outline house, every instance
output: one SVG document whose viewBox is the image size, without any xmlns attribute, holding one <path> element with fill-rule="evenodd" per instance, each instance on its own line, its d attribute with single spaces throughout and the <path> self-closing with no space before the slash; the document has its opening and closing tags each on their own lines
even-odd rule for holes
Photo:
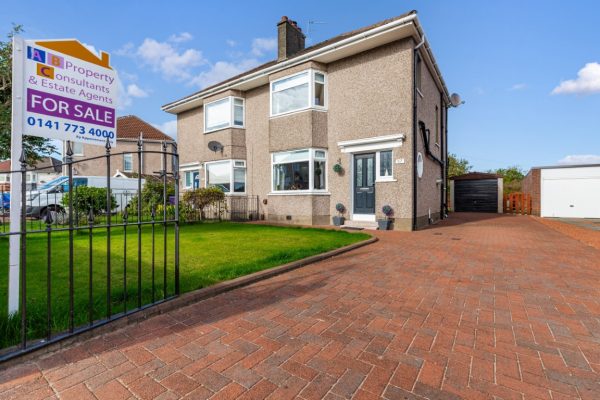
<svg viewBox="0 0 600 400">
<path fill-rule="evenodd" d="M 447 154 L 447 110 L 451 103 L 444 81 L 416 14 L 412 12 L 337 36 L 305 49 L 305 36 L 295 21 L 283 16 L 277 24 L 278 44 L 277 59 L 163 106 L 163 110 L 177 116 L 182 191 L 201 186 L 219 186 L 230 196 L 258 195 L 262 215 L 267 220 L 296 224 L 321 225 L 331 224 L 331 217 L 337 215 L 336 204 L 344 204 L 348 224 L 373 226 L 382 215 L 382 207 L 387 204 L 393 208 L 394 230 L 414 230 L 437 221 L 445 214 L 445 183 Z"/>
<path fill-rule="evenodd" d="M 35 190 L 40 185 L 50 181 L 60 176 L 61 174 L 61 161 L 53 157 L 44 157 L 34 165 L 29 167 L 36 170 L 26 171 L 26 186 L 27 190 Z M 11 160 L 5 160 L 0 162 L 0 190 L 10 192 L 11 170 Z"/>
<path fill-rule="evenodd" d="M 532 214 L 543 217 L 586 218 L 600 218 L 600 164 L 589 164 L 587 165 L 568 165 L 537 167 L 532 167 L 523 180 L 522 191 L 531 195 L 532 201 Z"/>
<path fill-rule="evenodd" d="M 150 124 L 133 115 L 117 117 L 117 145 L 111 149 L 111 153 L 120 155 L 111 157 L 111 176 L 128 177 L 132 174 L 142 173 L 144 175 L 150 175 L 162 169 L 162 158 L 161 154 L 142 153 L 141 172 L 138 166 L 138 141 L 142 137 L 142 151 L 161 151 L 163 142 L 173 143 L 173 139 Z M 75 142 L 72 144 L 73 156 L 73 175 L 92 176 L 106 176 L 106 158 L 89 159 L 107 154 L 105 147 Z M 66 165 L 62 171 L 66 175 Z"/>
</svg>

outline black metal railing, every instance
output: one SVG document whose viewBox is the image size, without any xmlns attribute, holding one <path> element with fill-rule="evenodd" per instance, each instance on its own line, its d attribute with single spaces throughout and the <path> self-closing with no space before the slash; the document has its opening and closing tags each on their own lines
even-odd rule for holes
<svg viewBox="0 0 600 400">
<path fill-rule="evenodd" d="M 20 170 L 10 171 L 10 177 L 21 176 L 21 199 L 11 199 L 6 190 L 7 184 L 2 185 L 0 203 L 0 263 L 6 265 L 0 277 L 0 362 L 127 315 L 179 295 L 179 163 L 176 143 L 162 142 L 158 150 L 144 150 L 141 137 L 135 151 L 113 152 L 107 140 L 104 155 L 74 161 L 71 144 L 67 142 L 66 156 L 61 167 L 66 174 L 52 183 L 27 190 L 26 177 L 28 172 L 41 172 L 55 167 L 30 168 L 22 158 Z M 134 178 L 114 178 L 110 160 L 125 154 L 137 155 L 138 172 Z M 151 175 L 143 175 L 139 169 L 145 154 L 160 154 L 161 168 Z M 84 177 L 74 174 L 75 168 L 85 163 L 106 164 L 105 175 Z M 9 250 L 19 252 L 19 287 L 10 287 L 10 269 Z M 21 225 L 17 232 L 10 229 L 10 210 L 17 206 Z M 18 308 L 9 309 L 9 291 L 18 290 Z"/>
<path fill-rule="evenodd" d="M 181 208 L 180 209 L 180 220 L 187 222 L 216 221 L 238 221 L 236 222 L 260 220 L 260 215 L 259 200 L 258 196 L 246 195 L 233 195 L 226 196 L 223 200 L 212 202 L 201 209 L 187 203 L 182 199 L 180 199 Z"/>
</svg>

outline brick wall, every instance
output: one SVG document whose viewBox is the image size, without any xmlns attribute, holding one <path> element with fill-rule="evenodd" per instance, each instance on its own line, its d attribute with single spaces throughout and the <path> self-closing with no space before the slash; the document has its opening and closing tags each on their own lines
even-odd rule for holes
<svg viewBox="0 0 600 400">
<path fill-rule="evenodd" d="M 541 174 L 541 169 L 531 169 L 528 173 L 523 180 L 522 185 L 522 192 L 532 195 L 532 214 L 540 217 L 541 205 L 541 184 L 540 180 Z"/>
</svg>

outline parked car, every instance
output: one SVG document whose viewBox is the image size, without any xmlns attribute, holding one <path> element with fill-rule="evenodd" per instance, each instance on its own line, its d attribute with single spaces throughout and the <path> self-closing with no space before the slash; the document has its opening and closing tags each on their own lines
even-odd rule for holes
<svg viewBox="0 0 600 400">
<path fill-rule="evenodd" d="M 69 184 L 67 176 L 61 176 L 43 185 L 36 190 L 29 191 L 26 196 L 27 207 L 26 208 L 26 215 L 30 217 L 43 219 L 48 211 L 54 211 L 57 213 L 64 213 L 65 208 L 62 202 L 64 194 L 69 192 Z M 117 206 L 112 212 L 117 212 L 123 209 L 137 193 L 138 185 L 138 180 L 134 178 L 110 178 L 111 191 L 116 200 Z M 73 178 L 73 187 L 75 191 L 78 186 L 86 186 L 102 188 L 107 188 L 107 178 L 99 176 L 78 176 Z M 145 182 L 142 178 L 142 187 Z"/>
</svg>

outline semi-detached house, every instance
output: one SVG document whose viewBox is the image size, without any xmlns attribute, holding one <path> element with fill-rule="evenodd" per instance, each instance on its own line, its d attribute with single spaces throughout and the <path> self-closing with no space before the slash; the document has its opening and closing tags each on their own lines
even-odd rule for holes
<svg viewBox="0 0 600 400">
<path fill-rule="evenodd" d="M 284 16 L 278 24 L 278 58 L 249 71 L 163 106 L 163 110 L 177 115 L 177 124 L 182 190 L 216 185 L 232 196 L 250 195 L 259 197 L 260 213 L 267 220 L 297 224 L 320 225 L 331 224 L 331 217 L 337 215 L 336 204 L 341 203 L 347 210 L 345 217 L 350 223 L 369 224 L 382 217 L 382 206 L 389 205 L 394 211 L 394 230 L 414 230 L 437 221 L 444 216 L 447 149 L 447 113 L 450 97 L 416 13 L 412 12 L 343 34 L 305 49 L 305 37 L 296 22 Z"/>
</svg>

